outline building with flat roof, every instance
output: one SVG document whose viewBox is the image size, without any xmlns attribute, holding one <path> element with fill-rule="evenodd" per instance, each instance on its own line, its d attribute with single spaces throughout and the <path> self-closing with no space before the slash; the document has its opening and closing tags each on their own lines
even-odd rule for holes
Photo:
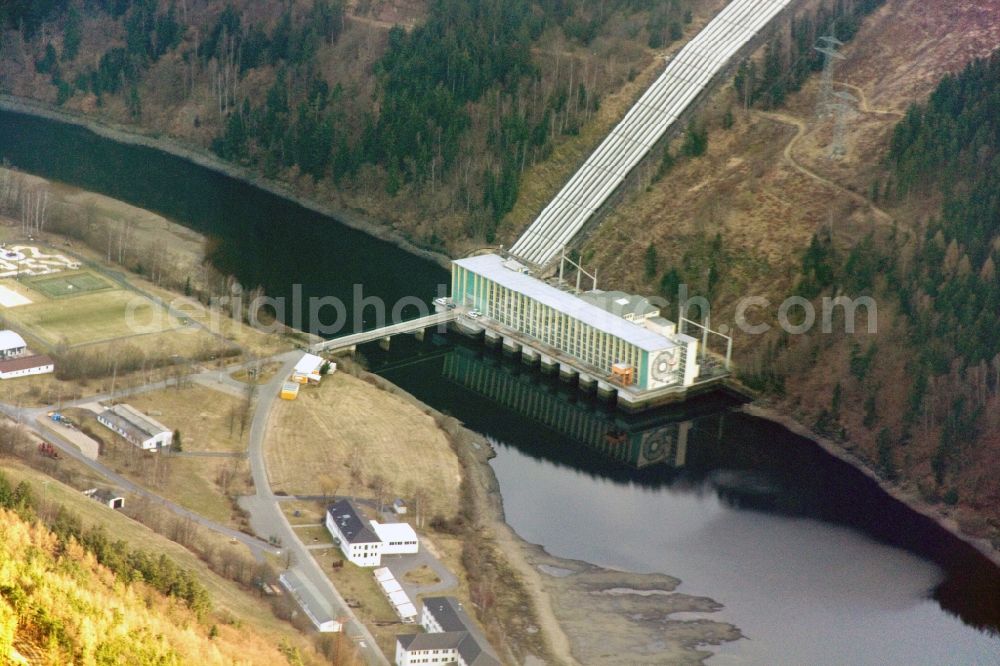
<svg viewBox="0 0 1000 666">
<path fill-rule="evenodd" d="M 537 353 L 546 354 L 549 348 L 555 353 L 571 357 L 574 366 L 602 381 L 638 392 L 650 391 L 670 387 L 687 387 L 693 385 L 700 371 L 697 361 L 698 340 L 652 321 L 659 319 L 659 311 L 644 299 L 637 299 L 621 292 L 603 292 L 582 297 L 555 287 L 529 274 L 522 264 L 493 254 L 488 254 L 452 261 L 452 298 L 457 305 L 476 309 L 491 321 L 538 342 Z M 614 306 L 621 306 L 622 313 L 614 312 Z"/>
<path fill-rule="evenodd" d="M 409 524 L 404 522 L 390 523 L 379 523 L 371 520 L 371 527 L 383 543 L 381 555 L 406 554 L 412 554 L 419 552 L 419 541 L 415 531 Z"/>
<path fill-rule="evenodd" d="M 344 555 L 350 562 L 363 567 L 380 567 L 383 542 L 367 521 L 365 521 L 352 501 L 344 499 L 329 505 L 326 515 L 325 525 Z"/>
<path fill-rule="evenodd" d="M 423 600 L 421 624 L 428 633 L 420 634 L 397 635 L 396 654 L 396 664 L 403 666 L 421 663 L 433 663 L 435 657 L 443 658 L 440 663 L 456 663 L 462 666 L 500 666 L 500 662 L 491 646 L 458 600 L 453 597 L 429 597 Z"/>
<path fill-rule="evenodd" d="M 392 572 L 386 567 L 376 569 L 373 573 L 377 583 L 397 614 L 404 623 L 416 623 L 417 615 L 416 608 Z"/>
<path fill-rule="evenodd" d="M 172 444 L 173 431 L 161 423 L 127 404 L 114 405 L 98 415 L 97 419 L 101 424 L 117 433 L 132 444 L 144 450 L 153 450 L 168 447 Z"/>
<path fill-rule="evenodd" d="M 27 345 L 22 336 L 15 332 L 10 330 L 0 330 L 0 359 L 4 359 L 16 357 L 25 354 L 27 350 Z"/>
<path fill-rule="evenodd" d="M 31 355 L 29 356 L 23 356 L 7 358 L 0 360 L 0 380 L 40 374 L 46 374 L 54 372 L 54 362 L 52 358 L 46 355 Z"/>
<path fill-rule="evenodd" d="M 309 382 L 318 383 L 322 380 L 322 367 L 329 362 L 329 367 L 328 372 L 333 373 L 336 369 L 336 364 L 325 359 L 317 355 L 306 353 L 296 364 L 293 370 L 292 377 L 292 381 L 300 383 L 305 383 Z"/>
</svg>

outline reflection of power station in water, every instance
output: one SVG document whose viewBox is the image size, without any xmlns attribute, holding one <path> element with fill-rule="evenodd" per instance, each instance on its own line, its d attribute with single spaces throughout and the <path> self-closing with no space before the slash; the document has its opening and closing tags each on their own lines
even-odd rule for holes
<svg viewBox="0 0 1000 666">
<path fill-rule="evenodd" d="M 686 462 L 688 435 L 692 421 L 662 423 L 653 425 L 645 421 L 642 426 L 631 425 L 614 415 L 596 412 L 585 403 L 568 401 L 565 396 L 546 390 L 533 382 L 530 374 L 513 374 L 497 363 L 491 363 L 473 354 L 451 353 L 444 358 L 443 376 L 502 405 L 590 447 L 613 459 L 640 468 L 660 462 L 681 468 Z"/>
</svg>

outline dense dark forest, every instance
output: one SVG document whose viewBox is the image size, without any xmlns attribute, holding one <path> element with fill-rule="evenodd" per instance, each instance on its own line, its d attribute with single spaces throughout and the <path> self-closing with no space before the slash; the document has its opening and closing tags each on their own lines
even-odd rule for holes
<svg viewBox="0 0 1000 666">
<path fill-rule="evenodd" d="M 455 172 L 465 133 L 471 130 L 470 104 L 484 101 L 489 115 L 485 162 L 475 179 L 479 184 L 479 206 L 489 214 L 484 237 L 492 242 L 498 220 L 514 206 L 523 168 L 546 156 L 556 135 L 578 133 L 581 123 L 599 107 L 600 99 L 584 76 L 562 83 L 554 95 L 541 94 L 541 72 L 531 49 L 545 31 L 557 25 L 567 37 L 584 45 L 596 37 L 605 17 L 622 10 L 649 12 L 650 42 L 661 45 L 680 38 L 691 16 L 686 1 L 621 0 L 608 2 L 554 0 L 489 3 L 460 0 L 436 0 L 430 4 L 426 21 L 408 33 L 398 26 L 390 31 L 387 50 L 376 66 L 377 91 L 371 108 L 352 120 L 344 109 L 341 88 L 330 89 L 320 80 L 311 81 L 307 98 L 291 110 L 284 88 L 302 73 L 279 70 L 279 78 L 260 107 L 246 102 L 230 117 L 225 130 L 212 147 L 224 158 L 264 163 L 266 174 L 294 163 L 318 180 L 329 172 L 338 184 L 367 163 L 386 170 L 385 191 L 393 197 L 405 182 L 433 189 Z M 283 18 L 271 36 L 255 32 L 253 51 L 272 53 L 271 63 L 294 68 L 310 63 L 305 54 L 291 60 L 273 55 L 275 44 L 290 41 L 277 33 L 292 22 Z M 313 14 L 332 17 L 325 25 L 342 24 L 343 6 L 317 2 Z M 230 23 L 211 34 L 241 35 L 239 20 L 228 13 L 220 19 Z M 325 32 L 326 40 L 336 39 L 336 29 Z M 302 30 L 310 31 L 315 21 L 306 21 Z M 247 52 L 241 41 L 235 49 Z M 470 164 L 463 177 L 468 184 Z"/>
<path fill-rule="evenodd" d="M 609 81 L 599 81 L 596 66 L 575 62 L 573 55 L 539 56 L 540 39 L 555 32 L 573 47 L 589 47 L 614 22 L 629 17 L 625 32 L 657 49 L 681 38 L 692 19 L 692 0 L 517 0 L 498 3 L 462 0 L 431 0 L 423 20 L 407 31 L 400 25 L 389 30 L 383 52 L 372 63 L 374 87 L 363 94 L 338 80 L 352 78 L 331 73 L 329 57 L 348 26 L 344 0 L 304 0 L 276 5 L 264 3 L 161 0 L 21 0 L 0 6 L 0 25 L 37 44 L 34 70 L 49 77 L 59 105 L 91 94 L 99 107 L 120 96 L 132 122 L 143 123 L 152 105 L 163 104 L 159 94 L 151 102 L 148 81 L 164 58 L 186 78 L 183 95 L 192 96 L 198 77 L 208 81 L 219 115 L 195 120 L 217 129 L 210 149 L 225 159 L 257 168 L 270 177 L 288 176 L 288 169 L 349 188 L 365 165 L 376 171 L 378 187 L 392 198 L 404 187 L 432 197 L 442 188 L 469 220 L 466 233 L 492 242 L 498 222 L 516 202 L 523 170 L 548 156 L 559 136 L 573 136 L 598 109 Z M 93 53 L 80 57 L 81 31 L 86 20 L 108 26 L 109 39 Z M 248 94 L 245 83 L 263 78 L 271 82 L 265 94 Z"/>
<path fill-rule="evenodd" d="M 762 61 L 748 60 L 741 63 L 734 79 L 734 87 L 747 108 L 756 103 L 766 108 L 781 106 L 788 94 L 799 90 L 809 76 L 823 68 L 824 55 L 815 49 L 821 36 L 832 36 L 844 43 L 849 42 L 857 32 L 863 19 L 884 4 L 885 0 L 839 0 L 833 6 L 821 6 L 811 15 L 799 16 L 792 20 L 787 34 L 777 36 L 767 43 Z"/>
<path fill-rule="evenodd" d="M 1000 53 L 988 59 L 971 62 L 959 75 L 945 77 L 926 104 L 912 107 L 893 133 L 889 158 L 898 198 L 937 190 L 943 199 L 940 212 L 927 226 L 911 264 L 901 268 L 896 279 L 902 309 L 912 323 L 912 341 L 919 354 L 914 364 L 911 404 L 918 408 L 928 393 L 929 379 L 950 374 L 965 380 L 955 388 L 946 407 L 938 416 L 943 426 L 934 468 L 939 480 L 962 461 L 961 450 L 975 438 L 987 391 L 996 391 L 1000 386 L 1000 293 L 996 264 L 1000 259 L 1000 121 Z"/>
<path fill-rule="evenodd" d="M 1000 147 L 1000 53 L 973 62 L 958 74 L 945 77 L 927 102 L 913 106 L 893 130 L 883 176 L 872 184 L 872 198 L 914 217 L 923 209 L 932 211 L 929 221 L 909 233 L 897 227 L 885 238 L 872 235 L 846 250 L 835 245 L 827 233 L 818 233 L 803 256 L 797 293 L 809 299 L 843 294 L 875 296 L 880 306 L 900 313 L 901 329 L 849 341 L 847 384 L 837 384 L 828 406 L 814 423 L 817 431 L 846 441 L 861 434 L 846 431 L 839 418 L 846 400 L 857 400 L 863 414 L 863 426 L 876 441 L 874 466 L 885 478 L 914 477 L 914 468 L 927 463 L 932 482 L 921 490 L 930 499 L 973 504 L 989 501 L 981 484 L 988 483 L 977 461 L 994 444 L 983 443 L 996 435 L 991 407 L 1000 393 L 1000 283 L 996 267 L 1000 257 Z M 756 388 L 782 395 L 785 379 L 779 358 L 794 346 L 785 335 L 771 344 L 760 368 L 744 378 Z M 900 344 L 906 371 L 899 379 L 890 378 L 895 368 L 880 361 L 881 355 Z M 890 383 L 906 392 L 901 413 L 885 409 L 884 392 Z M 831 342 L 823 339 L 812 353 Z"/>
</svg>

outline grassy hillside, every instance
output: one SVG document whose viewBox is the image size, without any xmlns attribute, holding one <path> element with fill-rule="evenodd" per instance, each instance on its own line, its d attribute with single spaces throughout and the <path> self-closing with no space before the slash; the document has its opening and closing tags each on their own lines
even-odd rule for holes
<svg viewBox="0 0 1000 666">
<path fill-rule="evenodd" d="M 388 0 L 378 3 L 343 0 L 48 0 L 38 3 L 5 3 L 0 10 L 0 90 L 195 143 L 226 159 L 288 183 L 302 193 L 338 207 L 357 209 L 386 222 L 418 244 L 438 249 L 459 250 L 496 241 L 498 224 L 518 200 L 527 168 L 546 161 L 556 148 L 579 137 L 601 110 L 602 103 L 645 69 L 656 55 L 684 40 L 722 3 L 718 0 L 517 0 L 498 3 L 462 0 Z"/>
<path fill-rule="evenodd" d="M 103 529 L 83 530 L 72 514 L 62 511 L 52 520 L 52 530 L 36 518 L 33 489 L 23 482 L 12 487 L 5 477 L 0 477 L 0 654 L 12 663 L 77 663 L 182 664 L 269 663 L 281 655 L 273 647 L 270 651 L 246 630 L 229 627 L 222 632 L 209 616 L 211 601 L 204 587 L 165 556 L 129 549 L 122 541 L 112 542 Z"/>
<path fill-rule="evenodd" d="M 154 616 L 155 623 L 171 622 L 179 628 L 174 632 L 161 632 L 168 640 L 176 636 L 178 643 L 219 655 L 219 663 L 324 663 L 307 639 L 291 625 L 276 618 L 264 599 L 211 572 L 207 565 L 183 547 L 41 473 L 5 459 L 0 484 L 0 505 L 20 512 L 24 529 L 42 534 L 49 530 L 56 534 L 56 571 L 85 572 L 84 581 L 68 582 L 83 587 L 86 595 L 122 596 L 97 607 L 120 608 L 127 621 L 130 604 L 151 602 L 146 615 Z M 26 656 L 31 650 L 22 643 L 47 648 L 47 640 L 39 642 L 38 628 L 21 632 L 22 623 L 0 624 L 5 630 L 23 638 L 14 643 Z M 167 577 L 137 577 L 135 564 L 158 567 L 161 557 L 165 563 L 162 571 L 172 570 L 186 581 L 183 586 L 164 586 Z M 108 620 L 73 617 L 59 619 L 62 626 L 68 626 L 65 651 L 77 650 L 76 631 Z M 108 634 L 95 634 L 89 644 L 118 637 L 116 625 L 103 624 Z M 43 654 L 36 663 L 88 663 L 84 658 L 49 658 Z M 182 589 L 201 590 L 194 609 L 181 597 Z M 6 564 L 26 558 L 0 551 L 0 572 Z M 27 489 L 28 502 L 12 502 L 13 488 Z M 180 658 L 196 652 L 180 652 L 178 657 L 162 663 L 200 663 L 198 659 Z M 0 604 L 11 601 L 10 592 L 0 592 Z M 106 553 L 98 558 L 93 545 L 104 544 L 99 550 Z M 127 659 L 115 663 L 146 663 Z M 43 525 L 31 526 L 34 518 Z M 202 644 L 211 633 L 217 636 Z M 74 541 L 72 549 L 64 545 Z"/>
</svg>

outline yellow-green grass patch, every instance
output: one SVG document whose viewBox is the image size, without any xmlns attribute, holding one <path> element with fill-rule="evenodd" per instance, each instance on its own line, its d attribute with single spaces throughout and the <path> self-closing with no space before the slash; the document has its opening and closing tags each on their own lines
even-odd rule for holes
<svg viewBox="0 0 1000 666">
<path fill-rule="evenodd" d="M 312 500 L 284 500 L 280 502 L 280 506 L 290 524 L 294 526 L 301 525 L 314 525 L 325 522 L 325 511 L 324 502 Z M 298 516 L 294 515 L 296 511 L 300 512 Z"/>
<path fill-rule="evenodd" d="M 122 290 L 114 289 L 81 295 L 71 298 L 31 304 L 6 312 L 11 323 L 23 326 L 31 334 L 52 345 L 63 343 L 75 345 L 160 332 L 177 328 L 182 324 L 162 308 L 140 295 Z"/>
<path fill-rule="evenodd" d="M 298 526 L 294 527 L 296 533 L 300 540 L 307 545 L 328 544 L 333 545 L 333 538 L 327 529 L 323 526 L 309 525 L 307 526 Z"/>
<path fill-rule="evenodd" d="M 248 483 L 249 476 L 247 462 L 242 458 L 171 455 L 165 452 L 142 451 L 99 423 L 95 415 L 86 413 L 82 410 L 64 410 L 78 420 L 81 430 L 94 433 L 104 441 L 101 453 L 102 462 L 131 480 L 209 519 L 238 529 L 242 526 L 240 517 L 235 514 L 232 500 L 225 494 L 225 490 L 234 495 L 246 494 L 252 491 Z M 170 428 L 176 427 L 176 423 L 162 415 L 156 418 Z"/>
<path fill-rule="evenodd" d="M 56 299 L 70 297 L 93 292 L 113 289 L 114 285 L 104 278 L 89 271 L 63 271 L 59 273 L 28 276 L 22 276 L 19 281 L 50 298 Z"/>
<path fill-rule="evenodd" d="M 30 482 L 37 497 L 62 504 L 79 515 L 86 526 L 103 525 L 114 539 L 123 539 L 133 548 L 142 549 L 150 553 L 165 554 L 182 567 L 193 572 L 208 590 L 215 608 L 220 611 L 228 611 L 242 621 L 252 623 L 265 639 L 276 642 L 283 639 L 308 650 L 306 641 L 290 624 L 276 618 L 265 601 L 231 581 L 227 580 L 210 570 L 207 564 L 184 547 L 158 534 L 142 524 L 87 497 L 75 489 L 10 459 L 0 460 L 0 469 L 14 483 L 24 480 Z M 241 555 L 248 550 L 241 544 L 231 544 L 219 536 L 217 548 L 230 548 Z"/>
<path fill-rule="evenodd" d="M 240 423 L 245 400 L 229 394 L 216 391 L 198 384 L 192 384 L 179 389 L 172 387 L 161 390 L 133 395 L 128 398 L 128 403 L 180 432 L 182 436 L 182 449 L 186 452 L 246 452 L 246 431 L 241 435 Z"/>
</svg>

